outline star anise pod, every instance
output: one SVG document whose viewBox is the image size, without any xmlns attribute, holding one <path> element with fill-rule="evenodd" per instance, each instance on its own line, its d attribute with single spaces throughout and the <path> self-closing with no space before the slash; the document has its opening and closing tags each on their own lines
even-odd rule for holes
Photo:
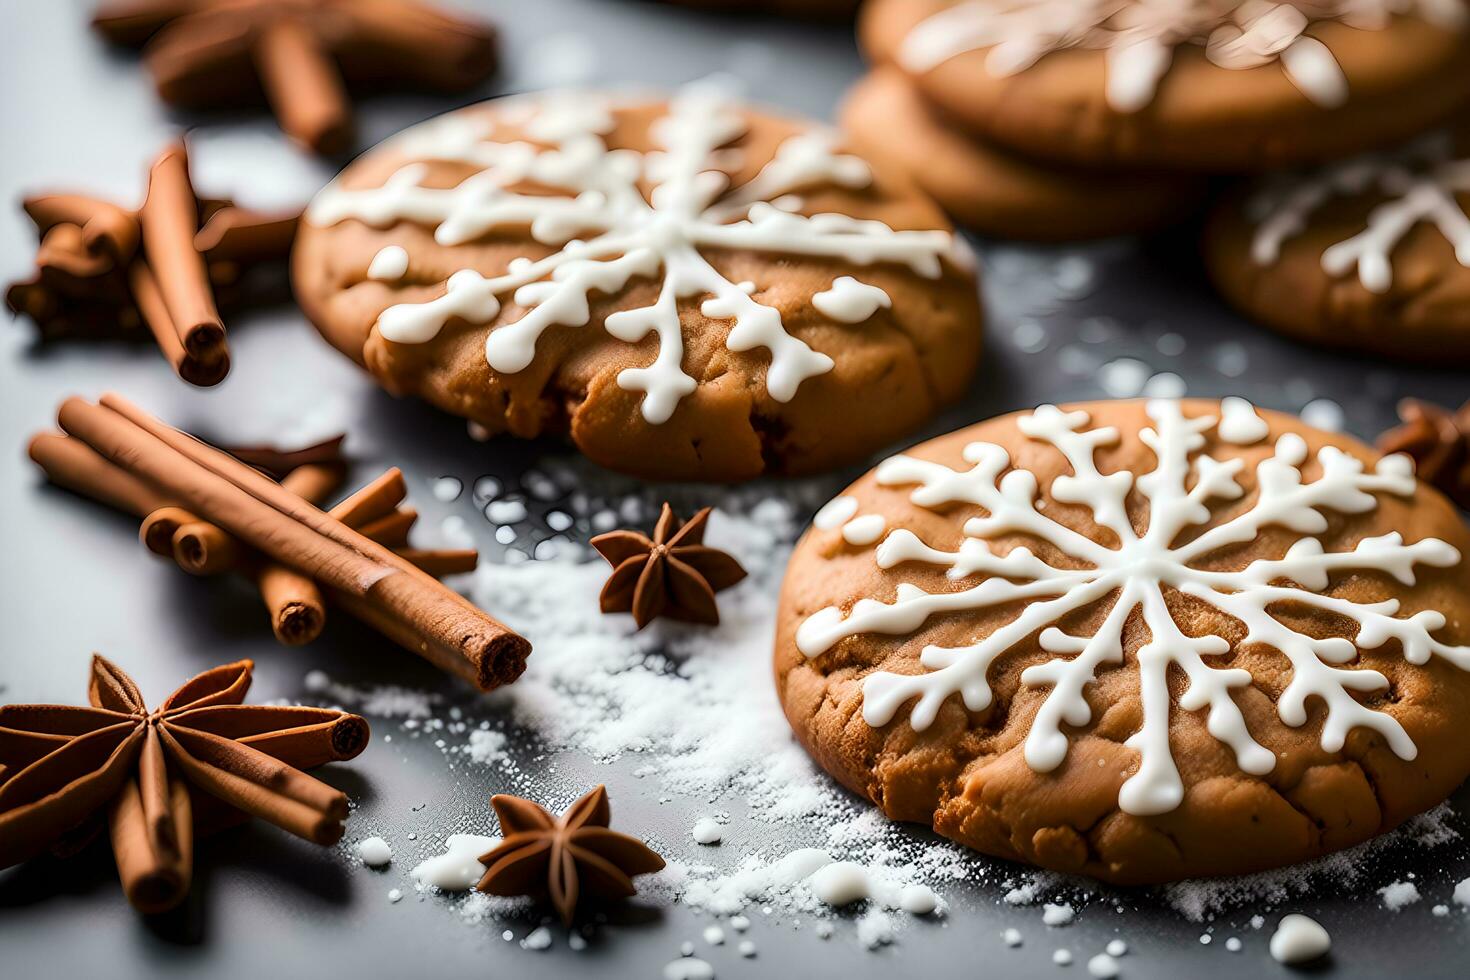
<svg viewBox="0 0 1470 980">
<path fill-rule="evenodd" d="M 550 900 L 565 924 L 571 924 L 579 901 L 584 897 L 625 898 L 637 893 L 632 877 L 663 869 L 666 861 L 639 839 L 609 829 L 610 808 L 605 787 L 600 785 L 573 803 L 560 817 L 553 817 L 545 808 L 527 799 L 501 794 L 491 798 L 501 825 L 503 841 L 479 859 L 488 869 L 476 887 L 484 893 L 503 896 L 530 896 Z"/>
<path fill-rule="evenodd" d="M 287 135 L 317 152 L 334 153 L 347 149 L 352 133 L 352 113 L 347 88 L 412 87 L 440 91 L 461 91 L 486 79 L 495 67 L 495 31 L 486 23 L 413 0 L 104 0 L 93 16 L 93 26 L 114 43 L 139 46 L 160 96 L 168 103 L 190 108 L 267 101 Z"/>
<path fill-rule="evenodd" d="M 1455 411 L 1417 399 L 1404 399 L 1397 407 L 1402 424 L 1381 434 L 1376 447 L 1384 453 L 1403 453 L 1415 460 L 1417 477 L 1442 491 L 1462 509 L 1470 510 L 1470 400 Z"/>
<path fill-rule="evenodd" d="M 702 509 L 686 523 L 681 523 L 668 503 L 664 504 L 651 539 L 640 532 L 629 530 L 612 531 L 594 537 L 590 543 L 614 568 L 599 597 L 602 612 L 631 612 L 639 630 L 659 616 L 680 621 L 714 625 L 720 621 L 714 594 L 744 579 L 746 572 L 736 559 L 725 552 L 702 544 L 711 507 Z"/>
<path fill-rule="evenodd" d="M 189 680 L 151 712 L 133 681 L 115 664 L 94 654 L 89 687 L 90 707 L 39 704 L 0 706 L 0 868 L 12 866 L 52 848 L 105 812 L 119 874 L 130 903 L 148 914 L 176 906 L 188 891 L 192 868 L 192 841 L 196 835 L 246 814 L 259 817 L 305 839 L 327 846 L 340 839 L 348 809 L 346 795 L 297 769 L 355 757 L 367 745 L 368 725 L 360 716 L 310 707 L 243 705 L 253 666 L 249 660 L 217 667 Z"/>
</svg>

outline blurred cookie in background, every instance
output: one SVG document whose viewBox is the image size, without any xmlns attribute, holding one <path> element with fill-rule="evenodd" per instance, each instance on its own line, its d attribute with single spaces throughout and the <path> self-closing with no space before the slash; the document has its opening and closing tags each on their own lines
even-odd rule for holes
<svg viewBox="0 0 1470 980">
<path fill-rule="evenodd" d="M 1364 155 L 1307 172 L 1270 177 L 1253 183 L 1221 203 L 1209 222 L 1204 246 L 1209 273 L 1222 293 L 1248 316 L 1301 340 L 1393 358 L 1470 365 L 1470 135 L 1463 128 L 1424 135 L 1395 150 Z"/>
<path fill-rule="evenodd" d="M 1067 241 L 1149 231 L 1186 220 L 1202 199 L 1204 182 L 1194 176 L 1141 172 L 1087 171 L 1038 162 L 958 130 L 926 101 L 910 80 L 894 67 L 880 67 L 859 81 L 847 95 L 838 119 L 857 149 L 868 157 L 885 158 L 904 170 L 958 222 L 986 235 L 1037 241 Z"/>
<path fill-rule="evenodd" d="M 1233 174 L 1322 161 L 1403 140 L 1441 122 L 1470 96 L 1470 9 L 1463 0 L 1185 0 L 1166 4 L 1142 0 L 871 0 L 860 13 L 860 41 L 871 60 L 895 65 L 912 78 L 924 96 L 970 133 L 1036 156 L 1083 166 L 1127 165 Z"/>
</svg>

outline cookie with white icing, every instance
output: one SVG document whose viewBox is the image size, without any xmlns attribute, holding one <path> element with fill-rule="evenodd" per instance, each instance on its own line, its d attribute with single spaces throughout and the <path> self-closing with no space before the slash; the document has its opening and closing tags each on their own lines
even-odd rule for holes
<svg viewBox="0 0 1470 980">
<path fill-rule="evenodd" d="M 861 14 L 860 35 L 869 55 L 893 63 L 910 75 L 930 99 L 974 132 L 1033 155 L 1086 165 L 1120 163 L 1221 172 L 1244 172 L 1328 159 L 1403 139 L 1445 118 L 1470 96 L 1470 11 L 1463 0 L 1176 0 L 872 0 Z"/>
<path fill-rule="evenodd" d="M 795 551 L 785 579 L 775 652 L 778 693 L 797 736 L 822 766 L 893 819 L 930 823 L 939 833 L 986 853 L 1121 883 L 1149 883 L 1278 867 L 1363 841 L 1440 802 L 1470 774 L 1470 747 L 1462 725 L 1470 709 L 1470 531 L 1441 494 L 1415 480 L 1411 462 L 1237 400 L 1099 402 L 1009 414 L 936 439 L 881 464 L 824 508 Z"/>
<path fill-rule="evenodd" d="M 1396 359 L 1470 366 L 1470 136 L 1437 131 L 1397 149 L 1353 158 L 1307 172 L 1284 175 L 1258 182 L 1220 203 L 1207 228 L 1205 252 L 1210 275 L 1226 297 L 1251 317 L 1304 341 Z"/>
<path fill-rule="evenodd" d="M 981 321 L 971 255 L 939 210 L 908 182 L 852 154 L 833 131 L 743 107 L 711 84 L 689 86 L 667 101 L 560 91 L 485 103 L 419 125 L 389 140 L 350 166 L 311 203 L 296 241 L 292 276 L 301 305 L 331 343 L 361 363 L 391 392 L 416 394 L 495 433 L 527 437 L 563 434 L 602 465 L 650 478 L 740 480 L 771 472 L 814 472 L 852 461 L 901 436 L 960 393 L 978 361 Z"/>
<path fill-rule="evenodd" d="M 1034 241 L 1066 241 L 1142 232 L 1186 220 L 1204 191 L 1200 181 L 1188 176 L 1133 172 L 1082 171 L 1031 159 L 958 130 L 934 110 L 905 75 L 893 67 L 879 67 L 852 87 L 840 112 L 840 122 L 856 149 L 870 157 L 884 157 L 903 169 L 961 224 L 988 235 Z"/>
</svg>

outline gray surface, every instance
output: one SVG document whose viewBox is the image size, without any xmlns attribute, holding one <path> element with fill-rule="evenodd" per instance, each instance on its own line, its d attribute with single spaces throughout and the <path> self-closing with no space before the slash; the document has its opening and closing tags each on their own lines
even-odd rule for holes
<svg viewBox="0 0 1470 980">
<path fill-rule="evenodd" d="M 462 424 L 414 403 L 394 403 L 325 346 L 288 305 L 233 317 L 234 373 L 215 391 L 187 389 L 147 347 L 33 346 L 29 324 L 0 327 L 0 576 L 0 698 L 6 701 L 76 701 L 83 693 L 87 654 L 96 648 L 125 663 L 152 697 L 192 672 L 240 656 L 257 660 L 256 699 L 301 697 L 304 671 L 319 666 L 340 679 L 438 688 L 468 704 L 470 699 L 425 666 L 336 617 L 324 640 L 303 651 L 275 647 L 249 594 L 228 583 L 195 582 L 141 553 L 132 523 L 43 486 L 20 449 L 66 394 L 119 390 L 165 418 L 224 438 L 246 440 L 348 424 L 366 475 L 378 464 L 402 464 L 430 522 L 462 512 L 492 561 L 499 551 L 467 500 L 442 506 L 425 493 L 434 476 L 513 475 L 553 447 L 471 443 Z M 265 828 L 255 827 L 200 845 L 198 884 L 186 908 L 159 920 L 140 920 L 121 899 L 106 852 L 65 864 L 42 862 L 0 874 L 0 975 L 118 976 L 488 975 L 559 976 L 589 968 L 607 976 L 654 976 L 705 923 L 680 908 L 629 914 L 601 931 L 590 951 L 529 953 L 499 939 L 500 926 L 468 927 L 434 901 L 387 904 L 387 880 Z M 1086 250 L 988 249 L 989 355 L 970 397 L 925 434 L 1039 402 L 1100 396 L 1099 364 L 1124 355 L 1188 378 L 1191 394 L 1241 393 L 1269 407 L 1297 410 L 1318 396 L 1341 403 L 1349 430 L 1368 438 L 1390 422 L 1396 398 L 1411 393 L 1450 403 L 1470 394 L 1465 377 L 1331 356 L 1277 340 L 1227 312 L 1198 277 L 1190 233 L 1143 248 L 1115 243 Z M 0 273 L 7 281 L 26 272 L 34 238 L 10 204 L 24 189 L 74 186 L 136 197 L 144 163 L 173 125 L 130 56 L 108 51 L 85 31 L 85 3 L 20 1 L 0 4 L 0 131 L 0 198 L 7 202 Z M 504 21 L 510 67 L 484 94 L 567 81 L 581 63 L 590 79 L 671 85 L 719 68 L 747 77 L 753 98 L 825 118 L 860 65 L 845 28 L 714 17 L 633 1 L 483 2 Z M 892 949 L 867 954 L 852 940 L 850 924 L 831 942 L 758 921 L 752 931 L 761 957 L 744 962 L 730 945 L 709 954 L 721 977 L 883 975 L 894 969 L 954 976 L 1066 976 L 1048 961 L 1056 945 L 1092 952 L 1119 932 L 1135 947 L 1124 963 L 1127 977 L 1284 975 L 1265 955 L 1265 933 L 1246 932 L 1246 952 L 1234 957 L 1146 893 L 1107 893 L 1126 910 L 1115 918 L 1100 902 L 1063 934 L 1044 930 L 1036 912 L 999 905 L 994 889 L 945 891 L 955 908 L 943 924 L 917 923 Z M 1334 935 L 1333 975 L 1461 976 L 1470 958 L 1470 923 L 1462 912 L 1436 919 L 1428 911 L 1470 867 L 1462 842 L 1432 851 L 1391 849 L 1347 895 L 1328 885 L 1294 906 L 1319 916 Z M 360 816 L 400 841 L 410 828 L 450 825 L 480 807 L 485 779 L 466 785 L 427 739 L 380 747 L 327 775 L 361 802 Z M 208 123 L 197 135 L 205 177 L 263 200 L 313 186 L 327 174 L 285 152 L 270 122 L 254 115 Z M 655 804 L 656 789 L 631 778 L 629 766 L 594 767 L 574 758 L 557 761 L 564 777 L 607 780 L 624 823 L 668 840 L 684 835 L 696 814 Z M 363 146 L 449 104 L 397 97 L 362 105 Z M 1370 887 L 1414 872 L 1427 900 L 1396 915 L 1383 911 Z M 1078 253 L 1097 269 L 1099 286 L 1063 295 L 1054 282 Z M 1026 935 L 1022 950 L 1004 950 L 997 934 L 1012 925 Z M 1184 338 L 1183 353 L 1166 358 L 1157 340 L 1166 333 Z M 1250 907 L 1223 916 L 1222 938 L 1251 915 Z M 1085 955 L 1069 970 L 1085 976 Z"/>
</svg>

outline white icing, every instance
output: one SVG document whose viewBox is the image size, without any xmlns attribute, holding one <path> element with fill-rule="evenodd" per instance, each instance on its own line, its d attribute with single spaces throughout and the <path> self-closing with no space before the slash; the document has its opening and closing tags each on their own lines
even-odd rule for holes
<svg viewBox="0 0 1470 980">
<path fill-rule="evenodd" d="M 722 945 L 726 939 L 724 931 L 720 926 L 712 924 L 706 927 L 703 931 L 702 936 L 706 943 L 710 945 Z"/>
<path fill-rule="evenodd" d="M 702 818 L 693 825 L 691 834 L 696 843 L 704 845 L 711 845 L 719 843 L 722 838 L 723 828 L 717 821 L 711 818 Z"/>
<path fill-rule="evenodd" d="M 434 887 L 447 891 L 463 891 L 474 887 L 487 870 L 478 859 L 500 843 L 500 838 L 470 834 L 457 834 L 449 836 L 445 844 L 446 850 L 444 854 L 427 859 L 412 869 L 411 875 L 420 885 Z"/>
<path fill-rule="evenodd" d="M 1360 29 L 1382 29 L 1393 14 L 1415 13 L 1441 26 L 1460 28 L 1465 18 L 1464 7 L 1454 0 L 1172 0 L 967 0 L 939 11 L 914 27 L 899 45 L 898 60 L 910 72 L 923 73 L 965 52 L 985 50 L 985 71 L 995 77 L 1007 77 L 1026 70 L 1050 52 L 1071 48 L 1103 50 L 1106 64 L 1106 95 L 1111 108 L 1121 113 L 1137 112 L 1151 103 L 1179 45 L 1199 44 L 1212 64 L 1234 71 L 1277 63 L 1306 98 L 1325 108 L 1335 108 L 1348 99 L 1348 83 L 1330 49 L 1304 32 L 1315 21 L 1338 20 Z"/>
<path fill-rule="evenodd" d="M 1364 230 L 1325 249 L 1321 257 L 1323 271 L 1337 278 L 1355 272 L 1361 284 L 1372 293 L 1386 293 L 1393 281 L 1391 253 L 1420 222 L 1433 225 L 1453 247 L 1457 262 L 1470 268 L 1470 216 L 1457 195 L 1470 194 L 1470 159 L 1454 159 L 1452 139 L 1442 133 L 1421 139 L 1394 153 L 1367 155 L 1271 183 L 1249 203 L 1250 214 L 1257 222 L 1251 245 L 1252 259 L 1261 266 L 1278 260 L 1283 243 L 1305 231 L 1313 214 L 1333 197 L 1356 197 L 1374 193 L 1387 198 L 1368 213 Z"/>
<path fill-rule="evenodd" d="M 964 523 L 964 540 L 955 552 L 933 548 L 904 527 L 891 531 L 874 552 L 877 567 L 890 570 L 911 561 L 948 568 L 949 579 L 979 578 L 963 590 L 933 592 L 901 581 L 891 602 L 868 598 L 818 611 L 800 625 L 795 642 L 804 655 L 815 658 L 850 636 L 912 634 L 933 617 L 1019 605 L 1012 620 L 966 646 L 925 646 L 918 658 L 926 673 L 871 672 L 863 681 L 863 718 L 872 727 L 887 725 L 910 700 L 909 725 L 926 730 L 948 698 L 957 693 L 971 712 L 990 705 L 989 665 L 1040 630 L 1040 647 L 1055 658 L 1024 670 L 1023 684 L 1051 689 L 1035 715 L 1024 745 L 1024 758 L 1039 773 L 1055 770 L 1069 751 L 1064 726 L 1085 726 L 1093 716 L 1083 692 L 1103 665 L 1124 663 L 1123 623 L 1137 609 L 1152 638 L 1135 652 L 1143 712 L 1142 727 L 1125 743 L 1139 754 L 1136 771 L 1122 784 L 1118 802 L 1125 812 L 1144 815 L 1166 812 L 1179 805 L 1184 791 L 1169 745 L 1170 673 L 1177 668 L 1189 683 L 1178 702 L 1182 711 L 1208 711 L 1208 731 L 1231 748 L 1242 771 L 1261 776 L 1274 768 L 1275 756 L 1253 739 L 1231 692 L 1253 683 L 1246 669 L 1212 667 L 1205 658 L 1231 650 L 1223 636 L 1189 636 L 1175 621 L 1165 600 L 1165 588 L 1197 598 L 1244 625 L 1247 643 L 1268 644 L 1290 661 L 1292 678 L 1275 704 L 1280 719 L 1292 728 L 1307 722 L 1309 699 L 1326 709 L 1320 742 L 1326 752 L 1340 751 L 1350 729 L 1375 730 L 1399 758 L 1413 759 L 1418 749 L 1396 719 L 1357 700 L 1353 693 L 1383 690 L 1390 682 L 1376 670 L 1341 668 L 1363 650 L 1395 643 L 1407 662 L 1422 666 L 1434 655 L 1470 671 L 1470 649 L 1434 639 L 1447 618 L 1431 609 L 1400 619 L 1398 602 L 1361 603 L 1323 594 L 1333 575 L 1372 569 L 1412 586 L 1416 566 L 1451 567 L 1461 560 L 1457 549 L 1434 537 L 1407 544 L 1398 532 L 1361 539 L 1351 551 L 1328 552 L 1315 536 L 1329 528 L 1327 513 L 1362 514 L 1377 508 L 1376 493 L 1410 496 L 1416 488 L 1411 460 L 1399 454 L 1381 459 L 1373 469 L 1331 445 L 1316 452 L 1317 477 L 1303 477 L 1309 449 L 1300 435 L 1285 434 L 1255 467 L 1257 490 L 1249 506 L 1218 521 L 1211 505 L 1241 500 L 1243 459 L 1220 460 L 1202 451 L 1218 420 L 1211 414 L 1189 419 L 1175 401 L 1156 400 L 1146 406 L 1153 425 L 1138 433 L 1158 462 L 1147 474 L 1099 471 L 1094 453 L 1121 438 L 1114 427 L 1090 428 L 1087 413 L 1044 406 L 1017 420 L 1022 433 L 1061 452 L 1072 470 L 1051 482 L 1051 499 L 1084 507 L 1117 544 L 1106 544 L 1057 521 L 1038 505 L 1039 481 L 998 445 L 974 441 L 963 449 L 967 470 L 902 455 L 880 464 L 875 477 L 883 487 L 915 486 L 909 500 L 929 510 L 964 503 L 985 509 Z M 1221 550 L 1255 540 L 1265 527 L 1283 527 L 1299 536 L 1284 556 L 1257 559 L 1235 571 L 1195 567 Z M 1356 637 L 1314 638 L 1279 621 L 1271 611 L 1287 601 L 1357 623 Z M 986 539 L 1017 533 L 1043 540 L 1071 560 L 1055 566 L 1024 546 L 996 554 Z M 1116 594 L 1113 606 L 1093 636 L 1068 635 L 1057 623 Z M 1146 531 L 1136 530 L 1124 506 L 1133 493 L 1148 504 Z"/>
<path fill-rule="evenodd" d="M 1269 426 L 1258 414 L 1254 406 L 1245 399 L 1232 396 L 1221 400 L 1221 418 L 1217 427 L 1217 435 L 1224 442 L 1245 446 L 1255 444 L 1266 438 L 1269 432 Z"/>
<path fill-rule="evenodd" d="M 409 256 L 405 248 L 398 245 L 386 245 L 376 253 L 367 270 L 367 277 L 372 280 L 387 282 L 398 282 L 403 279 L 409 269 Z"/>
<path fill-rule="evenodd" d="M 832 906 L 842 906 L 869 898 L 869 886 L 867 869 L 861 865 L 843 861 L 830 864 L 818 870 L 808 880 L 814 896 L 825 904 Z"/>
<path fill-rule="evenodd" d="M 880 514 L 857 515 L 859 504 L 855 497 L 840 495 L 823 506 L 814 517 L 813 525 L 817 530 L 839 530 L 846 543 L 857 546 L 865 546 L 875 543 L 881 538 L 887 527 L 887 520 Z"/>
<path fill-rule="evenodd" d="M 359 842 L 356 848 L 357 855 L 364 865 L 371 867 L 383 867 L 390 863 L 392 858 L 392 852 L 391 847 L 385 839 L 379 836 L 374 836 Z"/>
<path fill-rule="evenodd" d="M 494 326 L 486 341 L 486 360 L 495 371 L 514 374 L 530 366 L 544 331 L 554 326 L 586 326 L 593 294 L 619 294 L 634 280 L 663 277 L 653 304 L 608 315 L 603 326 L 612 337 L 632 345 L 655 336 L 658 350 L 651 364 L 620 371 L 618 386 L 643 393 L 641 415 L 652 424 L 665 422 L 698 382 L 683 370 L 684 343 L 678 303 L 701 297 L 704 317 L 733 320 L 724 345 L 737 353 L 762 348 L 770 354 L 765 386 L 775 401 L 791 401 L 803 380 L 832 370 L 832 359 L 786 331 L 779 310 L 753 298 L 760 284 L 731 282 L 703 252 L 707 249 L 738 249 L 838 259 L 856 265 L 899 263 L 922 277 L 937 278 L 944 258 L 962 261 L 949 231 L 897 231 L 882 223 L 837 213 L 801 214 L 791 192 L 822 185 L 853 189 L 868 187 L 872 174 L 862 159 L 837 152 L 835 135 L 820 129 L 787 137 L 757 175 L 734 188 L 723 169 L 737 163 L 740 151 L 729 148 L 748 128 L 737 106 L 714 84 L 695 84 L 680 90 L 650 132 L 659 149 L 645 153 L 608 148 L 603 137 L 614 125 L 609 104 L 593 95 L 560 93 L 513 102 L 508 110 L 530 137 L 548 145 L 492 140 L 493 125 L 482 117 L 451 116 L 408 131 L 393 142 L 406 156 L 465 163 L 480 169 L 453 188 L 425 187 L 426 165 L 409 163 L 376 188 L 348 189 L 334 181 L 311 203 L 306 219 L 321 226 L 352 219 L 380 228 L 404 220 L 433 226 L 436 241 L 444 245 L 467 243 L 496 230 L 529 226 L 531 238 L 552 250 L 540 258 L 517 258 L 498 276 L 463 268 L 449 277 L 442 297 L 390 307 L 377 320 L 379 334 L 395 343 L 422 343 L 436 336 L 452 318 L 485 325 L 497 319 L 507 296 L 526 309 L 516 320 Z M 883 291 L 854 282 L 822 293 L 834 319 L 851 317 Z M 522 193 L 508 189 L 528 182 L 553 193 Z M 639 184 L 653 186 L 646 199 Z"/>
<path fill-rule="evenodd" d="M 865 546 L 875 543 L 882 537 L 887 525 L 884 516 L 877 514 L 868 514 L 850 520 L 842 527 L 842 536 L 847 543 L 857 546 Z"/>
<path fill-rule="evenodd" d="M 835 530 L 857 514 L 859 504 L 856 498 L 843 495 L 834 498 L 822 507 L 814 516 L 813 525 L 820 530 Z"/>
<path fill-rule="evenodd" d="M 1120 975 L 1121 967 L 1115 958 L 1107 953 L 1102 953 L 1094 956 L 1088 961 L 1087 968 L 1089 975 L 1100 980 L 1112 980 Z"/>
<path fill-rule="evenodd" d="M 1293 913 L 1283 917 L 1269 942 L 1269 950 L 1273 959 L 1285 964 L 1304 963 L 1321 957 L 1330 950 L 1331 942 L 1330 936 L 1324 928 L 1314 920 L 1304 915 Z"/>
<path fill-rule="evenodd" d="M 816 293 L 812 298 L 813 306 L 826 316 L 843 323 L 860 323 L 870 319 L 879 308 L 891 308 L 892 300 L 882 288 L 861 282 L 850 276 L 837 277 L 828 290 Z"/>
</svg>

